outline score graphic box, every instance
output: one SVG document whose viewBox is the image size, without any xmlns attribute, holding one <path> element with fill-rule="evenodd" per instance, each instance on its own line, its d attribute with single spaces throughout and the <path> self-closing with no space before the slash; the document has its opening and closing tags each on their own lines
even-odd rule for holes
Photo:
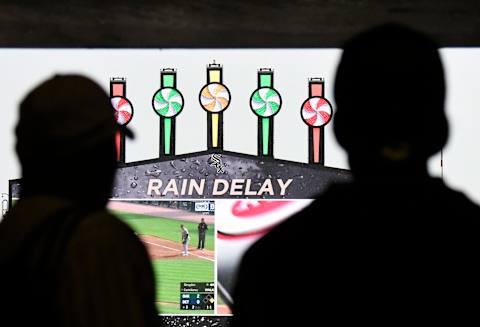
<svg viewBox="0 0 480 327">
<path fill-rule="evenodd" d="M 207 283 L 197 283 L 191 282 L 187 283 L 185 282 L 180 284 L 180 310 L 213 310 L 215 305 L 215 282 Z"/>
</svg>

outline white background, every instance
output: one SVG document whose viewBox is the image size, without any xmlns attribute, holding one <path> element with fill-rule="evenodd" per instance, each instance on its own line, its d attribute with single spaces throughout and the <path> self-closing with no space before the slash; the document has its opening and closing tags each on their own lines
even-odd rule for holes
<svg viewBox="0 0 480 327">
<path fill-rule="evenodd" d="M 230 89 L 232 96 L 231 104 L 224 114 L 224 149 L 254 155 L 257 151 L 257 119 L 249 108 L 249 99 L 253 90 L 257 88 L 257 68 L 274 68 L 274 85 L 283 97 L 283 107 L 275 119 L 275 145 L 274 154 L 276 158 L 304 162 L 308 159 L 307 128 L 299 116 L 300 107 L 308 94 L 308 77 L 324 77 L 326 81 L 326 97 L 335 105 L 332 91 L 336 66 L 341 54 L 340 49 L 210 50 L 137 50 L 71 49 L 67 50 L 29 49 L 1 49 L 0 54 L 0 89 L 3 103 L 0 124 L 0 192 L 8 193 L 8 179 L 20 177 L 20 171 L 14 151 L 14 130 L 19 102 L 31 88 L 56 73 L 79 73 L 92 78 L 108 92 L 110 77 L 127 77 L 127 96 L 134 105 L 135 114 L 130 126 L 136 134 L 135 140 L 127 142 L 127 162 L 154 158 L 158 156 L 159 131 L 158 120 L 151 107 L 151 97 L 160 84 L 160 68 L 177 68 L 177 88 L 183 93 L 185 100 L 184 110 L 177 118 L 177 154 L 206 150 L 206 114 L 199 106 L 197 94 L 206 81 L 206 66 L 214 60 L 223 65 L 223 81 Z M 446 106 L 451 128 L 450 139 L 444 153 L 444 179 L 450 186 L 463 190 L 476 202 L 480 204 L 480 156 L 477 143 L 480 138 L 480 82 L 480 49 L 441 49 L 446 71 L 448 92 Z M 326 129 L 325 165 L 333 167 L 348 168 L 347 158 L 343 150 L 337 144 L 330 124 Z M 436 175 L 440 174 L 439 156 L 430 161 L 430 171 Z M 414 116 L 406 107 L 405 121 Z M 375 97 L 375 90 L 371 90 L 367 97 Z"/>
</svg>

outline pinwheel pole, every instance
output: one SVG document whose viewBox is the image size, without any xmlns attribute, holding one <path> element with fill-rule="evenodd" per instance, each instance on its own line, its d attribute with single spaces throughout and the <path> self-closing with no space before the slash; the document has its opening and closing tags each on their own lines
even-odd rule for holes
<svg viewBox="0 0 480 327">
<path fill-rule="evenodd" d="M 325 83 L 323 78 L 309 78 L 309 98 L 304 101 L 301 108 L 301 116 L 303 120 L 309 127 L 309 164 L 315 164 L 324 165 L 325 154 L 324 145 L 324 127 L 331 121 L 332 115 L 332 107 L 329 101 L 324 97 Z"/>
<path fill-rule="evenodd" d="M 116 131 L 115 140 L 117 156 L 117 162 L 121 163 L 125 163 L 125 126 L 129 123 L 133 116 L 133 107 L 129 100 L 126 97 L 126 78 L 110 78 L 110 99 L 112 106 L 114 110 L 115 119 L 120 128 Z"/>
<path fill-rule="evenodd" d="M 252 110 L 258 117 L 258 156 L 269 157 L 273 157 L 274 129 L 274 116 L 281 110 L 282 100 L 280 94 L 274 87 L 273 78 L 273 70 L 268 68 L 262 68 L 258 70 L 258 81 L 257 83 L 258 87 L 252 94 L 250 101 L 250 106 Z"/>
<path fill-rule="evenodd" d="M 175 117 L 182 111 L 184 104 L 183 96 L 176 87 L 176 70 L 171 68 L 161 69 L 160 78 L 160 89 L 155 92 L 152 101 L 152 106 L 156 114 L 159 115 L 160 126 L 159 147 L 159 157 L 170 157 L 175 155 Z"/>
<path fill-rule="evenodd" d="M 201 90 L 199 96 L 200 105 L 207 113 L 207 128 L 208 132 L 207 139 L 207 148 L 210 150 L 223 150 L 223 111 L 226 110 L 230 103 L 231 95 L 229 90 L 223 83 L 223 69 L 221 65 L 214 62 L 207 66 L 207 83 Z"/>
</svg>

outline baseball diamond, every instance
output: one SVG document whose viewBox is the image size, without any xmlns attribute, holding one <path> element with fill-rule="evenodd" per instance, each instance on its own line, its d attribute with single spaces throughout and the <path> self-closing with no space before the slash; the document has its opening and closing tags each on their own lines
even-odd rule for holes
<svg viewBox="0 0 480 327">
<path fill-rule="evenodd" d="M 132 228 L 144 244 L 150 256 L 155 273 L 157 305 L 161 314 L 193 313 L 198 314 L 212 314 L 215 310 L 194 310 L 190 311 L 180 310 L 180 282 L 214 282 L 214 263 L 215 259 L 214 244 L 214 237 L 213 216 L 196 214 L 176 209 L 116 201 L 108 204 L 113 213 Z M 206 236 L 205 249 L 199 250 L 194 246 L 198 236 L 196 230 L 201 218 L 205 218 L 209 225 Z M 193 246 L 189 246 L 189 256 L 182 256 L 182 248 L 179 225 L 184 224 L 190 232 Z"/>
</svg>

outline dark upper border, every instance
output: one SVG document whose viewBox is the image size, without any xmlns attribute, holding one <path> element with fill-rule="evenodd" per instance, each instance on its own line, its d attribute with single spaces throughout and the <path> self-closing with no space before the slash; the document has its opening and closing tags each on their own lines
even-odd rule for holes
<svg viewBox="0 0 480 327">
<path fill-rule="evenodd" d="M 33 48 L 339 48 L 349 37 L 369 27 L 386 22 L 397 22 L 405 24 L 429 34 L 443 47 L 480 46 L 480 2 L 476 0 L 382 0 L 292 0 L 288 1 L 256 0 L 228 1 L 224 0 L 170 1 L 139 0 L 135 1 L 120 0 L 114 1 L 39 1 L 27 0 L 23 1 L 3 0 L 0 4 L 0 47 Z"/>
</svg>

